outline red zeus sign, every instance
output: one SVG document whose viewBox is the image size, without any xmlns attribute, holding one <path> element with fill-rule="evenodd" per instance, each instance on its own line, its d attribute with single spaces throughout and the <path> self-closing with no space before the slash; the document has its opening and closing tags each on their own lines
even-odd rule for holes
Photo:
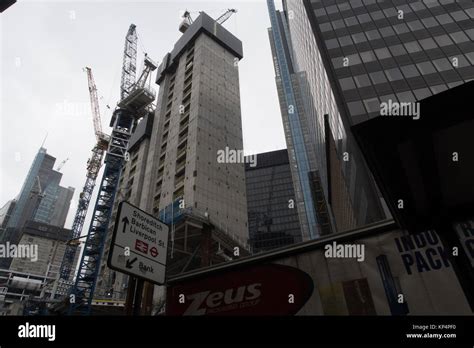
<svg viewBox="0 0 474 348">
<path fill-rule="evenodd" d="M 206 278 L 187 281 L 186 283 L 168 287 L 167 292 L 167 304 L 166 313 L 173 316 L 190 315 L 294 315 L 300 310 L 310 297 L 313 292 L 314 286 L 311 277 L 306 273 L 296 268 L 277 264 L 267 264 L 224 273 L 217 273 Z"/>
</svg>

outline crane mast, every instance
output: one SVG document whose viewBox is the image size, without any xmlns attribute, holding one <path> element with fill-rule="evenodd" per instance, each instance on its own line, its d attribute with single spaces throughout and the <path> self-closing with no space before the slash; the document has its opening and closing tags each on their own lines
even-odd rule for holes
<svg viewBox="0 0 474 348">
<path fill-rule="evenodd" d="M 113 128 L 108 144 L 107 152 L 105 158 L 105 167 L 91 221 L 84 245 L 84 251 L 81 258 L 77 275 L 70 294 L 70 302 L 68 314 L 80 314 L 89 315 L 101 262 L 102 255 L 114 201 L 125 156 L 127 152 L 129 140 L 141 112 L 147 109 L 156 94 L 150 88 L 141 88 L 135 85 L 137 34 L 133 23 L 127 32 L 124 51 L 121 84 L 120 88 L 121 98 L 117 108 L 114 112 L 110 124 Z M 153 63 L 148 70 L 145 65 L 146 73 L 141 77 L 146 80 L 150 71 L 157 68 Z"/>
<path fill-rule="evenodd" d="M 80 194 L 77 208 L 72 227 L 72 231 L 70 241 L 66 247 L 64 256 L 60 271 L 60 279 L 67 281 L 69 280 L 79 244 L 77 241 L 80 238 L 90 202 L 105 152 L 108 145 L 108 136 L 102 132 L 100 117 L 100 112 L 96 86 L 94 80 L 91 69 L 87 66 L 85 69 L 87 74 L 91 108 L 95 134 L 97 142 L 92 150 L 92 154 L 87 163 L 86 181 Z"/>
<path fill-rule="evenodd" d="M 133 24 L 131 24 L 127 33 L 125 43 L 123 56 L 123 60 L 121 80 L 120 96 L 120 100 L 123 100 L 128 94 L 132 86 L 135 82 L 136 74 L 136 68 L 137 46 L 137 39 L 136 26 Z"/>
</svg>

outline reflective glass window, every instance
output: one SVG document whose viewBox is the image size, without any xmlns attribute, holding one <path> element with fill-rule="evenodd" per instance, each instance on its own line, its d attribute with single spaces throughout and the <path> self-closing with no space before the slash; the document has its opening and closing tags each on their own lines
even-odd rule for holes
<svg viewBox="0 0 474 348">
<path fill-rule="evenodd" d="M 433 73 L 437 72 L 436 71 L 436 70 L 431 62 L 428 61 L 426 62 L 417 63 L 417 66 L 421 73 L 425 75 Z"/>
<path fill-rule="evenodd" d="M 374 50 L 375 53 L 379 59 L 384 59 L 390 57 L 390 54 L 387 48 L 379 48 Z"/>
<path fill-rule="evenodd" d="M 341 87 L 342 90 L 347 90 L 355 88 L 355 84 L 351 76 L 347 78 L 339 79 L 339 80 Z"/>
<path fill-rule="evenodd" d="M 373 72 L 369 74 L 369 75 L 371 79 L 374 84 L 378 84 L 387 82 L 387 79 L 382 71 L 376 71 L 378 72 Z"/>
<path fill-rule="evenodd" d="M 355 84 L 356 82 L 357 87 L 361 88 L 362 87 L 366 87 L 371 85 L 368 75 L 364 74 L 360 75 L 358 75 L 354 76 Z"/>
<path fill-rule="evenodd" d="M 446 58 L 443 58 L 439 59 L 433 60 L 433 64 L 434 64 L 438 71 L 443 71 L 448 70 L 453 68 L 453 66 Z"/>
<path fill-rule="evenodd" d="M 390 81 L 394 81 L 403 79 L 403 76 L 399 68 L 394 68 L 390 69 L 384 70 L 389 80 Z"/>
</svg>

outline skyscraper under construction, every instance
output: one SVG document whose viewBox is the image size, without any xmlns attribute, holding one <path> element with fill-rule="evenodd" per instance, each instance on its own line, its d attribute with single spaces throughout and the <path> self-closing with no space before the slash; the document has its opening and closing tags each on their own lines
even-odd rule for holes
<svg viewBox="0 0 474 348">
<path fill-rule="evenodd" d="M 238 62 L 243 56 L 241 42 L 221 25 L 222 21 L 215 20 L 202 11 L 194 21 L 188 16 L 180 26 L 181 35 L 171 52 L 167 53 L 158 69 L 156 81 L 160 88 L 155 112 L 142 119 L 132 136 L 129 146 L 130 159 L 122 172 L 116 203 L 126 200 L 171 225 L 168 273 L 175 273 L 231 259 L 234 246 L 240 246 L 239 253 L 245 253 L 248 235 L 245 172 L 244 163 L 220 161 L 218 155 L 220 151 L 242 151 L 243 147 L 239 87 Z M 124 297 L 128 281 L 126 276 L 110 271 L 104 263 L 101 268 L 98 287 L 108 294 L 115 293 L 114 297 Z M 105 253 L 111 244 L 107 241 Z"/>
</svg>

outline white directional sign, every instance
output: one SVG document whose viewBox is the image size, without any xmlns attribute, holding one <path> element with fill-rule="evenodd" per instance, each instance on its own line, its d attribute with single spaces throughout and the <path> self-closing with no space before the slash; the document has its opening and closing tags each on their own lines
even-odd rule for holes
<svg viewBox="0 0 474 348">
<path fill-rule="evenodd" d="M 164 284 L 165 280 L 165 276 L 167 252 L 168 234 L 169 230 L 168 226 L 152 216 L 127 202 L 124 201 L 120 203 L 114 230 L 111 248 L 109 253 L 108 264 L 109 267 L 118 271 L 150 281 L 157 284 Z"/>
</svg>

